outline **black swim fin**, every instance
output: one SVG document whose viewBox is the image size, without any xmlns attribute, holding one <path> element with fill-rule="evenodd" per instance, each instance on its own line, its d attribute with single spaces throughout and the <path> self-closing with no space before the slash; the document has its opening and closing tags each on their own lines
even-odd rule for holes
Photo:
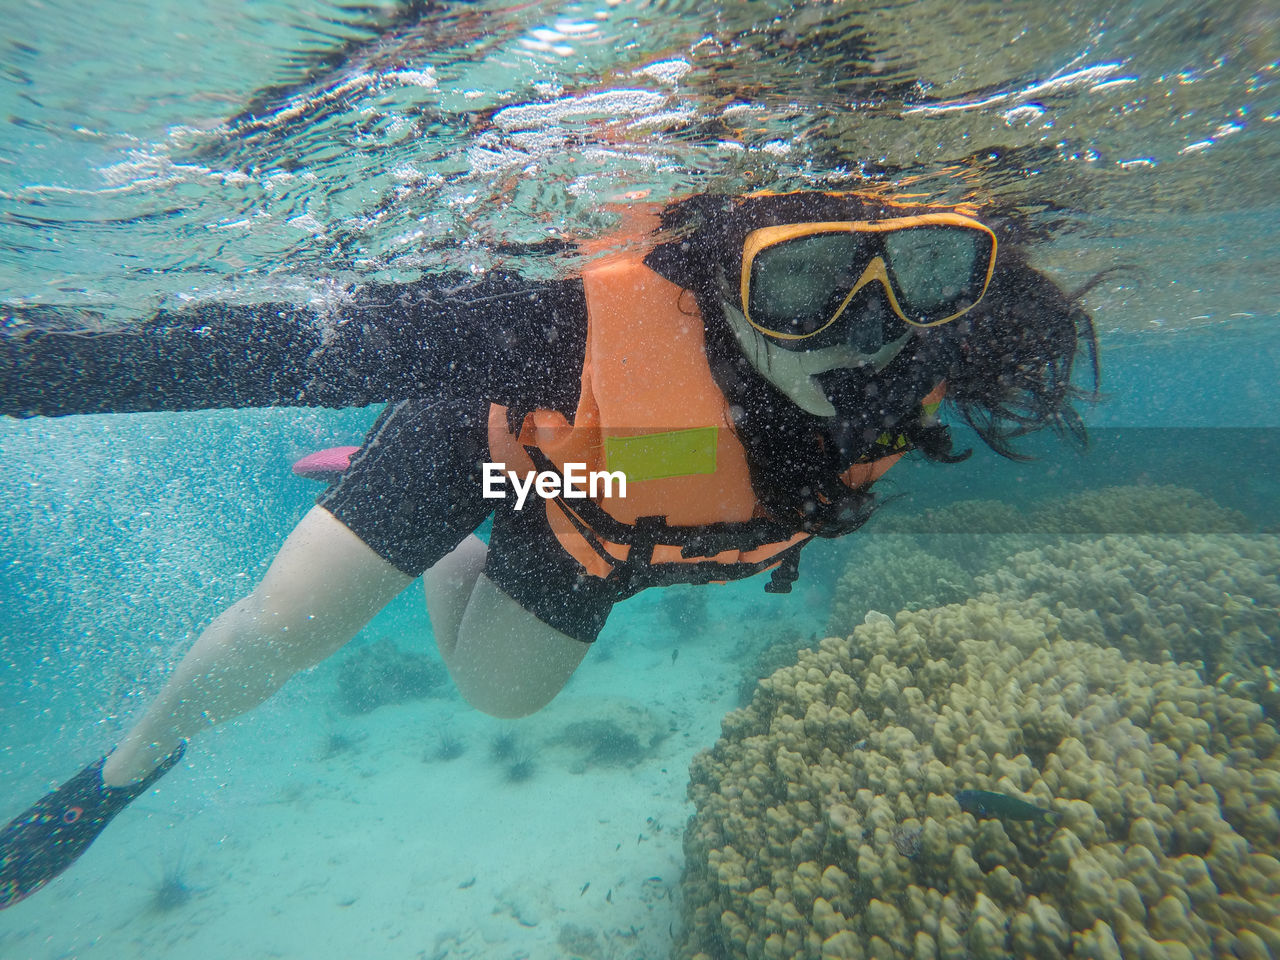
<svg viewBox="0 0 1280 960">
<path fill-rule="evenodd" d="M 183 757 L 185 741 L 154 770 L 139 782 L 120 787 L 108 787 L 103 782 L 102 769 L 107 757 L 100 758 L 10 822 L 0 834 L 0 909 L 7 908 L 34 893 L 72 864 L 125 806 L 145 792 Z"/>
</svg>

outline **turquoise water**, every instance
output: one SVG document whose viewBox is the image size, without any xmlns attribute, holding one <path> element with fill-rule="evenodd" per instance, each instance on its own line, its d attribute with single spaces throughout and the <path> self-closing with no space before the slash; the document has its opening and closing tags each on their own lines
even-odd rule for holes
<svg viewBox="0 0 1280 960">
<path fill-rule="evenodd" d="M 1098 324 L 1106 401 L 1085 413 L 1097 440 L 1086 456 L 1037 441 L 1038 463 L 1014 466 L 984 454 L 953 470 L 925 464 L 896 467 L 885 527 L 965 499 L 1034 505 L 1101 486 L 1178 484 L 1244 516 L 1242 528 L 1275 553 L 1277 323 L 1280 19 L 1270 3 L 903 3 L 890 5 L 652 2 L 376 5 L 211 2 L 197 6 L 117 1 L 9 6 L 0 87 L 0 300 L 9 326 L 56 316 L 93 330 L 200 300 L 294 300 L 325 312 L 362 281 L 410 280 L 438 268 L 513 268 L 544 277 L 575 266 L 561 255 L 498 250 L 503 242 L 585 237 L 607 230 L 635 197 L 659 202 L 693 192 L 903 183 L 931 198 L 1001 204 L 1042 236 L 1032 260 L 1068 288 L 1118 266 L 1084 301 Z M 910 545 L 875 546 L 873 532 L 813 551 L 797 597 L 767 598 L 753 582 L 666 603 L 648 594 L 620 607 L 578 678 L 526 735 L 545 760 L 531 784 L 507 784 L 483 747 L 497 728 L 447 694 L 350 718 L 333 704 L 347 652 L 299 679 L 265 707 L 219 732 L 52 888 L 0 916 L 2 957 L 350 956 L 657 957 L 688 949 L 699 868 L 682 851 L 685 818 L 711 815 L 685 799 L 690 759 L 713 745 L 758 647 L 854 630 L 833 620 L 847 570 L 863 562 L 920 564 Z M 279 410 L 0 421 L 0 597 L 0 820 L 111 746 L 208 619 L 249 589 L 318 489 L 287 469 L 302 453 L 358 439 L 377 411 Z M 593 711 L 664 735 L 635 765 L 578 768 L 561 728 Z M 1277 661 L 1276 574 L 1265 562 L 1190 619 L 1245 597 L 1263 630 L 1238 695 L 1258 697 Z M 395 601 L 355 642 L 432 652 L 418 588 Z M 195 896 L 176 910 L 155 911 L 148 898 L 163 864 L 184 859 Z M 457 767 L 419 762 L 446 725 L 472 743 Z M 1256 919 L 1276 925 L 1280 891 L 1255 882 Z M 1248 832 L 1250 856 L 1280 857 L 1276 834 Z M 326 756 L 334 732 L 363 745 L 355 753 Z M 1221 621 L 1190 623 L 1208 648 Z M 1071 916 L 1078 955 L 1093 923 Z M 1123 522 L 1089 533 L 1145 534 Z"/>
</svg>

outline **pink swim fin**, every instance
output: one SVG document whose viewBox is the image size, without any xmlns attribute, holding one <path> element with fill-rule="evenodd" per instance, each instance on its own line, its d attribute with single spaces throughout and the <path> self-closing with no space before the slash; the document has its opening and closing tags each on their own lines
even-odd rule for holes
<svg viewBox="0 0 1280 960">
<path fill-rule="evenodd" d="M 292 466 L 292 472 L 298 476 L 327 483 L 331 483 L 340 477 L 349 465 L 351 457 L 358 451 L 359 447 L 353 446 L 338 446 L 314 452 L 296 461 Z"/>
</svg>

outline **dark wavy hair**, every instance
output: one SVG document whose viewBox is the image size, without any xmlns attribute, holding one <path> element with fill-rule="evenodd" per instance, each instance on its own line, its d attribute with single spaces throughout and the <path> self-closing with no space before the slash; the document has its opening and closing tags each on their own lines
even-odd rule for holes
<svg viewBox="0 0 1280 960">
<path fill-rule="evenodd" d="M 852 464 L 884 455 L 877 442 L 887 433 L 900 436 L 929 460 L 956 463 L 972 451 L 956 451 L 948 428 L 921 415 L 921 400 L 941 381 L 946 380 L 945 405 L 994 451 L 1011 459 L 1027 459 L 1014 448 L 1017 438 L 1046 427 L 1083 446 L 1088 439 L 1075 402 L 1098 397 L 1099 378 L 1095 333 L 1091 318 L 1077 303 L 1085 289 L 1069 294 L 1029 265 L 1014 229 L 998 217 L 980 217 L 999 237 L 996 267 L 986 294 L 978 307 L 949 324 L 921 329 L 882 371 L 842 371 L 824 377 L 823 385 L 838 411 L 836 418 L 807 414 L 759 374 L 741 352 L 721 309 L 725 279 L 738 276 L 745 235 L 761 226 L 801 222 L 884 219 L 939 210 L 859 195 L 808 192 L 750 197 L 700 196 L 668 206 L 661 220 L 663 240 L 647 257 L 649 267 L 693 293 L 704 323 L 707 355 L 714 378 L 730 403 L 736 431 L 745 448 L 753 486 L 764 507 L 777 519 L 794 518 L 804 530 L 835 537 L 863 524 L 875 506 L 869 488 L 851 489 L 839 478 Z M 1075 384 L 1076 361 L 1083 354 L 1087 364 L 1084 388 Z"/>
</svg>

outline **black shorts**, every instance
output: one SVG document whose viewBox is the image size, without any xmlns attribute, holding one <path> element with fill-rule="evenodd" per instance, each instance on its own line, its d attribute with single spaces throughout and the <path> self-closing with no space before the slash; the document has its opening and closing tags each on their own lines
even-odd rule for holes
<svg viewBox="0 0 1280 960">
<path fill-rule="evenodd" d="M 542 622 L 582 642 L 593 643 L 604 624 L 614 601 L 613 589 L 590 575 L 563 549 L 548 526 L 542 501 L 532 497 L 516 512 L 513 497 L 495 501 L 482 496 L 482 464 L 489 459 L 487 428 L 489 402 L 447 397 L 436 401 L 403 401 L 385 408 L 344 474 L 316 500 L 378 554 L 407 575 L 415 578 L 451 551 L 493 512 L 494 520 L 484 574 Z"/>
</svg>

